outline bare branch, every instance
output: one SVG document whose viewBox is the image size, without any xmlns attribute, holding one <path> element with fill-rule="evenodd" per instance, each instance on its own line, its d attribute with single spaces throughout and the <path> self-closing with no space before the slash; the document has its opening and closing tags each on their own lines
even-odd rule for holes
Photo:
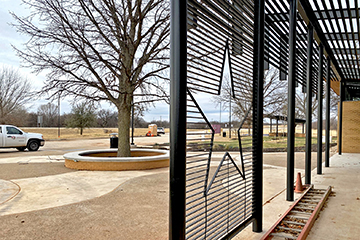
<svg viewBox="0 0 360 240">
<path fill-rule="evenodd" d="M 21 76 L 17 70 L 3 66 L 0 69 L 0 123 L 7 123 L 7 117 L 12 113 L 20 109 L 32 99 L 31 85 L 27 79 Z"/>
</svg>

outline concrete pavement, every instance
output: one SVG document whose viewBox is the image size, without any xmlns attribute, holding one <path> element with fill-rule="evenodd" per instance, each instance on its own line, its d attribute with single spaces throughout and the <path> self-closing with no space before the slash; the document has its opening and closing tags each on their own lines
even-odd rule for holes
<svg viewBox="0 0 360 240">
<path fill-rule="evenodd" d="M 332 186 L 336 196 L 331 198 L 328 202 L 326 207 L 321 213 L 309 235 L 308 240 L 328 240 L 329 238 L 337 240 L 350 239 L 360 239 L 360 189 L 359 185 L 360 181 L 360 154 L 346 154 L 346 153 L 341 156 L 337 155 L 333 156 L 331 160 L 331 167 L 324 169 L 323 175 L 318 175 L 314 176 L 314 184 L 320 188 L 328 186 Z"/>
<path fill-rule="evenodd" d="M 320 175 L 316 174 L 316 168 L 312 172 L 312 182 L 317 189 L 325 189 L 329 186 L 332 186 L 335 193 L 335 197 L 330 197 L 311 230 L 307 239 L 312 240 L 340 240 L 347 239 L 355 240 L 360 238 L 360 190 L 359 186 L 360 180 L 360 154 L 345 154 L 341 155 L 333 155 L 330 160 L 330 168 L 323 167 L 323 174 Z M 264 203 L 263 213 L 264 215 L 263 233 L 256 233 L 252 232 L 252 227 L 248 226 L 244 231 L 237 235 L 234 239 L 248 239 L 254 240 L 260 239 L 263 235 L 282 215 L 293 203 L 286 201 L 285 187 L 276 197 L 272 199 L 270 203 Z M 264 170 L 264 183 L 266 180 L 266 170 Z M 264 193 L 269 190 L 264 184 Z M 301 194 L 295 194 L 295 201 Z"/>
<path fill-rule="evenodd" d="M 29 177 L 4 180 L 0 181 L 0 230 L 0 239 L 7 239 L 166 239 L 168 235 L 168 168 L 154 170 L 142 171 L 110 172 L 99 172 L 77 171 L 53 173 L 39 177 Z M 343 154 L 342 156 L 334 155 L 331 159 L 331 168 L 323 168 L 323 175 L 317 175 L 313 169 L 312 178 L 316 188 L 325 188 L 331 185 L 336 193 L 336 197 L 331 197 L 326 208 L 322 211 L 307 239 L 358 239 L 360 232 L 360 227 L 358 223 L 360 219 L 360 191 L 358 185 L 360 178 L 360 154 Z M 234 239 L 259 239 L 276 221 L 288 208 L 293 203 L 285 201 L 286 169 L 281 161 L 276 160 L 274 165 L 264 164 L 264 216 L 263 233 L 253 233 L 250 225 Z M 5 158 L 0 160 L 2 166 L 15 165 L 26 167 L 34 166 L 37 168 L 62 164 L 62 157 L 56 155 L 48 157 Z M 273 162 L 270 158 L 283 159 L 285 153 L 264 153 L 264 162 Z M 215 160 L 211 166 L 216 167 L 224 153 L 214 153 Z M 301 154 L 296 157 L 299 162 L 303 161 Z M 23 176 L 28 175 L 24 167 Z M 304 173 L 300 168 L 294 171 Z"/>
<path fill-rule="evenodd" d="M 0 180 L 1 193 L 0 194 L 0 216 L 38 210 L 66 205 L 92 199 L 107 194 L 123 183 L 133 178 L 166 171 L 166 169 L 160 169 L 151 171 L 77 171 L 47 176 L 7 180 Z M 2 164 L 12 163 L 25 164 L 50 163 L 59 162 L 65 163 L 62 156 L 48 156 L 38 157 L 36 156 L 23 159 L 19 158 L 9 158 L 0 160 Z"/>
</svg>

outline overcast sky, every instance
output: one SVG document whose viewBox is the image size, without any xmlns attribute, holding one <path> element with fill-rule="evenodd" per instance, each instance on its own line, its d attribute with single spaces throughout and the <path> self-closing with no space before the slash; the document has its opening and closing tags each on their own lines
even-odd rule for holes
<svg viewBox="0 0 360 240">
<path fill-rule="evenodd" d="M 19 70 L 21 74 L 31 80 L 33 88 L 38 90 L 41 89 L 46 78 L 45 73 L 41 73 L 37 75 L 31 73 L 32 69 L 21 67 L 20 59 L 16 56 L 14 51 L 11 46 L 11 44 L 19 48 L 28 40 L 28 37 L 23 35 L 19 35 L 14 28 L 8 24 L 14 21 L 9 12 L 14 12 L 18 15 L 25 16 L 29 14 L 29 10 L 22 5 L 20 0 L 0 0 L 0 65 L 4 65 L 13 67 Z M 200 94 L 195 96 L 199 104 L 210 121 L 215 120 L 219 121 L 220 111 L 211 100 L 209 95 Z M 157 120 L 169 120 L 169 106 L 164 103 L 157 103 L 155 107 L 151 107 L 149 111 L 145 114 L 144 119 L 148 121 Z M 27 106 L 29 110 L 35 112 L 40 105 L 47 103 L 46 95 L 39 100 L 34 101 Z M 61 113 L 70 112 L 71 106 L 68 99 L 63 99 L 61 102 Z M 228 121 L 228 116 L 227 112 L 222 112 L 222 122 Z M 115 108 L 103 102 L 102 107 L 105 108 L 109 108 L 115 110 Z"/>
</svg>

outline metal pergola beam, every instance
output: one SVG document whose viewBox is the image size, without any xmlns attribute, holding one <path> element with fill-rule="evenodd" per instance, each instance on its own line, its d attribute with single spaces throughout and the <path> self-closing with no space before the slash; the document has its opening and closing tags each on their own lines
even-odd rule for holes
<svg viewBox="0 0 360 240">
<path fill-rule="evenodd" d="M 350 15 L 351 13 L 351 16 L 356 16 L 356 14 L 360 14 L 360 13 L 359 9 L 353 8 L 349 8 L 349 10 L 339 9 L 335 10 L 329 14 L 328 15 L 327 11 L 322 10 L 318 11 L 313 11 L 315 15 L 318 19 L 321 17 L 324 19 L 328 20 L 329 19 L 338 19 L 342 18 L 343 15 L 345 19 L 351 18 L 350 17 Z M 287 21 L 288 15 L 288 13 L 287 13 L 281 12 L 283 13 L 277 13 L 269 14 L 270 16 L 275 18 L 279 20 L 275 21 L 276 22 L 283 22 Z M 299 14 L 298 16 L 298 20 L 301 20 L 301 18 Z M 349 15 L 349 11 L 350 11 L 350 14 Z"/>
<path fill-rule="evenodd" d="M 311 22 L 316 32 L 318 38 L 323 45 L 327 54 L 332 62 L 332 64 L 336 70 L 337 74 L 339 75 L 341 79 L 345 79 L 342 70 L 339 66 L 337 62 L 333 52 L 327 41 L 328 40 L 323 32 L 321 27 L 313 10 L 309 2 L 309 0 L 299 0 L 309 22 Z"/>
<path fill-rule="evenodd" d="M 288 27 L 289 16 L 288 14 L 284 15 L 284 22 L 279 22 L 275 13 L 281 11 L 286 10 L 288 13 L 288 6 L 287 1 L 282 1 L 280 0 L 266 5 L 266 13 L 265 18 L 266 28 L 269 36 L 266 36 L 266 41 L 269 42 L 269 50 L 265 53 L 269 55 L 269 60 L 273 65 L 278 66 L 280 73 L 280 80 L 287 80 L 288 71 L 287 66 L 288 60 L 287 48 L 288 38 Z M 301 14 L 297 13 L 297 30 L 296 47 L 297 51 L 296 56 L 297 67 L 296 78 L 296 82 L 301 84 L 305 89 L 306 85 L 306 56 L 307 52 L 306 21 L 303 21 Z M 313 82 L 317 83 L 317 62 L 314 62 L 314 67 Z M 332 68 L 331 74 L 333 79 L 340 80 L 340 79 L 336 71 Z M 317 84 L 313 84 L 313 92 L 317 92 Z M 314 57 L 317 58 L 318 52 L 316 48 L 314 52 Z M 301 5 L 297 4 L 301 11 L 302 10 Z"/>
<path fill-rule="evenodd" d="M 348 33 L 344 32 L 337 32 L 335 33 L 323 33 L 324 36 L 327 41 L 331 41 L 337 39 L 341 39 L 341 38 L 345 39 L 345 38 L 349 37 L 349 40 L 359 40 L 359 36 L 358 33 L 360 32 L 355 32 L 355 34 L 353 35 L 351 34 L 350 36 Z M 306 37 L 306 34 L 301 34 L 301 33 L 297 35 L 301 38 Z M 334 50 L 337 48 L 331 48 Z"/>
<path fill-rule="evenodd" d="M 338 59 L 338 62 L 342 68 L 344 66 L 354 68 L 359 68 L 359 65 L 357 63 L 353 63 L 346 60 L 340 59 Z M 352 76 L 356 78 L 354 79 L 359 79 L 354 76 Z M 351 75 L 356 75 L 353 73 L 352 73 Z M 355 51 L 355 49 L 351 50 L 354 51 Z M 348 52 L 352 54 L 350 51 Z M 353 55 L 355 55 L 354 53 Z M 349 79 L 348 77 L 347 79 Z"/>
<path fill-rule="evenodd" d="M 359 51 L 354 50 L 356 49 L 346 48 L 334 48 L 332 49 L 336 52 L 347 52 L 351 54 L 359 54 Z M 357 40 L 359 39 L 354 39 Z"/>
<path fill-rule="evenodd" d="M 350 17 L 349 13 L 347 9 L 346 10 L 342 9 L 338 9 L 333 11 L 329 14 L 329 17 L 325 10 L 315 11 L 314 10 L 314 14 L 315 14 L 317 18 L 320 18 L 321 15 L 324 19 L 337 19 L 342 18 L 342 16 L 347 19 L 347 18 L 351 18 Z M 359 9 L 353 8 L 349 8 L 350 12 L 351 15 L 354 16 L 358 13 L 360 12 Z"/>
<path fill-rule="evenodd" d="M 338 78 L 343 80 L 354 77 L 360 79 L 360 69 L 356 66 L 360 65 L 360 52 L 357 48 L 357 42 L 360 37 L 360 32 L 358 31 L 357 24 L 360 14 L 357 1 L 355 1 L 355 8 L 350 6 L 349 0 L 345 3 L 337 0 L 338 8 L 333 1 L 325 2 L 325 0 L 317 1 L 313 1 L 311 6 L 308 0 L 300 0 L 299 13 L 297 17 L 299 23 L 303 18 L 306 23 L 312 22 L 316 32 L 315 38 L 319 44 L 323 43 L 326 56 L 330 56 L 333 68 Z M 269 11 L 268 18 L 272 20 L 272 25 L 286 25 L 288 21 L 287 6 L 280 0 L 275 5 L 282 5 L 284 8 L 277 8 L 277 11 Z M 298 31 L 300 39 L 305 39 L 306 33 Z M 334 45 L 337 49 L 331 49 Z M 337 47 L 339 46 L 347 46 L 345 47 Z"/>
</svg>

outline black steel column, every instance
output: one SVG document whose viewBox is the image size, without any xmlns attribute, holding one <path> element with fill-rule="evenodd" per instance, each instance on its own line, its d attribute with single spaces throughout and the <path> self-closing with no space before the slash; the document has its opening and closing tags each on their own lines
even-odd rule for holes
<svg viewBox="0 0 360 240">
<path fill-rule="evenodd" d="M 312 134 L 312 69 L 313 47 L 313 27 L 310 22 L 308 26 L 308 34 L 307 57 L 307 71 L 306 76 L 307 80 L 306 91 L 306 136 L 305 157 L 305 184 L 311 184 L 311 156 Z"/>
<path fill-rule="evenodd" d="M 187 0 L 171 0 L 170 51 L 170 78 L 171 82 L 170 89 L 170 147 L 170 181 L 169 226 L 169 239 L 185 239 L 186 185 L 186 114 L 187 96 L 186 92 L 187 82 Z"/>
<path fill-rule="evenodd" d="M 330 149 L 330 86 L 331 80 L 330 71 L 331 61 L 329 57 L 327 59 L 326 82 L 326 112 L 325 117 L 326 121 L 325 132 L 325 167 L 329 167 Z"/>
<path fill-rule="evenodd" d="M 254 0 L 254 45 L 253 68 L 253 144 L 253 174 L 254 178 L 253 191 L 254 196 L 253 201 L 254 201 L 253 206 L 253 219 L 254 217 L 253 228 L 253 232 L 262 232 L 263 212 L 262 206 L 263 202 L 263 129 L 263 90 L 264 68 L 264 36 L 265 0 Z"/>
<path fill-rule="evenodd" d="M 323 124 L 322 123 L 323 119 L 322 115 L 323 89 L 323 48 L 322 44 L 320 44 L 319 49 L 319 65 L 318 86 L 318 96 L 317 94 L 318 102 L 318 114 L 317 135 L 317 174 L 322 174 L 322 128 Z"/>
<path fill-rule="evenodd" d="M 338 152 L 340 156 L 342 153 L 342 131 L 343 109 L 344 91 L 344 86 L 342 80 L 339 85 L 340 85 L 340 98 L 339 115 L 339 125 L 338 140 Z"/>
<path fill-rule="evenodd" d="M 296 60 L 296 30 L 297 8 L 297 0 L 290 0 L 290 10 L 289 37 L 289 65 L 288 70 L 289 74 L 288 87 L 288 105 L 287 128 L 287 190 L 287 201 L 294 201 L 294 153 L 295 131 L 295 93 Z"/>
</svg>

